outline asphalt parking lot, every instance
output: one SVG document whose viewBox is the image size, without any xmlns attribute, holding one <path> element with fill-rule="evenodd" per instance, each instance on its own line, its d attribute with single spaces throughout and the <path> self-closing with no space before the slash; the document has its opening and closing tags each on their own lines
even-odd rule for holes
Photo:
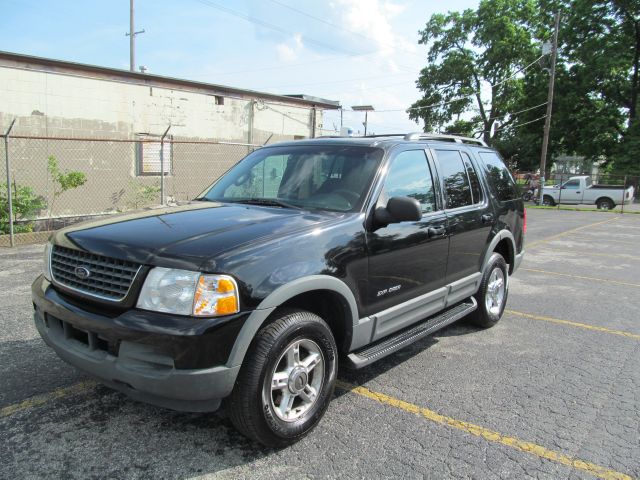
<svg viewBox="0 0 640 480">
<path fill-rule="evenodd" d="M 640 478 L 640 281 L 640 215 L 531 209 L 528 213 L 527 254 L 521 269 L 511 279 L 509 299 L 504 319 L 492 329 L 482 331 L 460 322 L 391 356 L 361 372 L 340 371 L 340 388 L 323 421 L 310 436 L 288 449 L 266 450 L 237 434 L 224 414 L 190 414 L 173 412 L 135 402 L 94 382 L 61 361 L 39 338 L 31 319 L 30 283 L 41 270 L 42 245 L 0 250 L 0 444 L 0 478 L 346 478 Z"/>
</svg>

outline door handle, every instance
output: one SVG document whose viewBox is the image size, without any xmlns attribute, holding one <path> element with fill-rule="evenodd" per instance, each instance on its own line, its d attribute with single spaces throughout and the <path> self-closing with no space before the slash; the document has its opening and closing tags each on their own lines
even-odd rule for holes
<svg viewBox="0 0 640 480">
<path fill-rule="evenodd" d="M 576 191 L 576 194 L 582 193 L 580 191 Z"/>
<path fill-rule="evenodd" d="M 492 214 L 485 214 L 481 216 L 481 219 L 483 223 L 490 223 L 493 221 L 494 217 Z"/>
<path fill-rule="evenodd" d="M 446 233 L 446 227 L 444 226 L 440 226 L 436 227 L 429 227 L 428 230 L 428 235 L 430 238 L 435 237 L 444 236 Z"/>
</svg>

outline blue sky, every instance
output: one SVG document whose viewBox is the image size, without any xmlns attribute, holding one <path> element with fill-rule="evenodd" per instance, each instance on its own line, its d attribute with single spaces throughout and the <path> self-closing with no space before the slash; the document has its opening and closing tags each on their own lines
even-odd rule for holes
<svg viewBox="0 0 640 480">
<path fill-rule="evenodd" d="M 363 114 L 347 111 L 351 105 L 372 104 L 378 111 L 369 115 L 369 131 L 377 133 L 414 131 L 420 128 L 403 111 L 420 96 L 414 83 L 426 60 L 426 47 L 417 44 L 418 33 L 432 13 L 476 7 L 478 0 L 420 1 L 343 0 L 319 1 L 268 0 L 136 0 L 136 30 L 145 29 L 145 33 L 137 37 L 136 64 L 147 66 L 152 73 L 282 94 L 302 93 L 340 101 L 345 108 L 343 124 L 362 130 Z M 129 27 L 129 0 L 41 0 L 0 0 L 0 50 L 126 69 L 129 68 L 129 42 L 125 34 Z M 329 129 L 340 124 L 339 114 L 331 112 L 325 115 L 324 128 Z"/>
</svg>

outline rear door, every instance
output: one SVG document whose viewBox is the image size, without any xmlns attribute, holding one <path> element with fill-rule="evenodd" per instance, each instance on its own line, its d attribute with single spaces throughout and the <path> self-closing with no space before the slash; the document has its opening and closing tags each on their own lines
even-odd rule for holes
<svg viewBox="0 0 640 480">
<path fill-rule="evenodd" d="M 446 217 L 443 211 L 436 175 L 424 149 L 402 150 L 392 155 L 387 166 L 387 173 L 373 209 L 385 207 L 389 199 L 395 196 L 408 196 L 418 200 L 422 208 L 422 220 L 415 222 L 410 221 L 390 224 L 385 227 L 367 230 L 367 245 L 369 253 L 369 298 L 366 315 L 376 314 L 375 338 L 380 338 L 420 318 L 408 317 L 403 310 L 410 308 L 408 303 L 423 295 L 439 291 L 421 300 L 427 315 L 442 308 L 449 242 L 446 233 Z"/>
<path fill-rule="evenodd" d="M 449 301 L 461 299 L 474 293 L 479 284 L 479 275 L 484 252 L 489 241 L 491 229 L 495 219 L 495 214 L 478 176 L 478 168 L 466 149 L 453 146 L 439 146 L 432 149 L 443 187 L 445 198 L 445 212 L 448 220 L 449 252 L 446 276 L 446 282 L 453 285 Z"/>
</svg>

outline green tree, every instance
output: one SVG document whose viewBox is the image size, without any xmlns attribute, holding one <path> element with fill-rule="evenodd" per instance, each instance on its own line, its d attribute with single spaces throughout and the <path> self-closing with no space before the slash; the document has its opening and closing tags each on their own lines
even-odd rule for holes
<svg viewBox="0 0 640 480">
<path fill-rule="evenodd" d="M 477 10 L 468 9 L 462 12 L 450 12 L 446 14 L 434 14 L 420 33 L 419 43 L 430 46 L 427 57 L 428 65 L 421 72 L 417 82 L 423 97 L 413 104 L 409 112 L 411 119 L 424 121 L 426 131 L 443 127 L 454 119 L 460 120 L 460 115 L 467 113 L 471 115 L 465 126 L 468 132 L 472 126 L 481 133 L 485 141 L 491 143 L 493 126 L 498 123 L 504 129 L 514 120 L 508 116 L 520 99 L 526 95 L 521 77 L 518 72 L 536 59 L 540 54 L 531 26 L 537 15 L 536 3 L 531 0 L 482 0 Z"/>
<path fill-rule="evenodd" d="M 485 140 L 497 147 L 512 165 L 524 169 L 535 169 L 539 162 L 543 131 L 542 120 L 547 94 L 549 58 L 544 56 L 539 63 L 523 72 L 515 73 L 540 55 L 540 43 L 551 38 L 554 12 L 561 12 L 556 85 L 549 148 L 549 160 L 561 153 L 584 156 L 592 160 L 604 158 L 611 162 L 610 168 L 617 172 L 631 173 L 640 171 L 640 155 L 636 154 L 640 136 L 640 130 L 633 125 L 638 124 L 638 96 L 640 92 L 640 1 L 630 0 L 482 0 L 478 9 L 432 16 L 421 34 L 420 42 L 429 46 L 428 65 L 421 73 L 417 83 L 424 96 L 411 107 L 410 118 L 425 121 L 425 130 L 442 129 L 455 132 L 455 120 L 469 122 L 483 134 Z"/>
</svg>

